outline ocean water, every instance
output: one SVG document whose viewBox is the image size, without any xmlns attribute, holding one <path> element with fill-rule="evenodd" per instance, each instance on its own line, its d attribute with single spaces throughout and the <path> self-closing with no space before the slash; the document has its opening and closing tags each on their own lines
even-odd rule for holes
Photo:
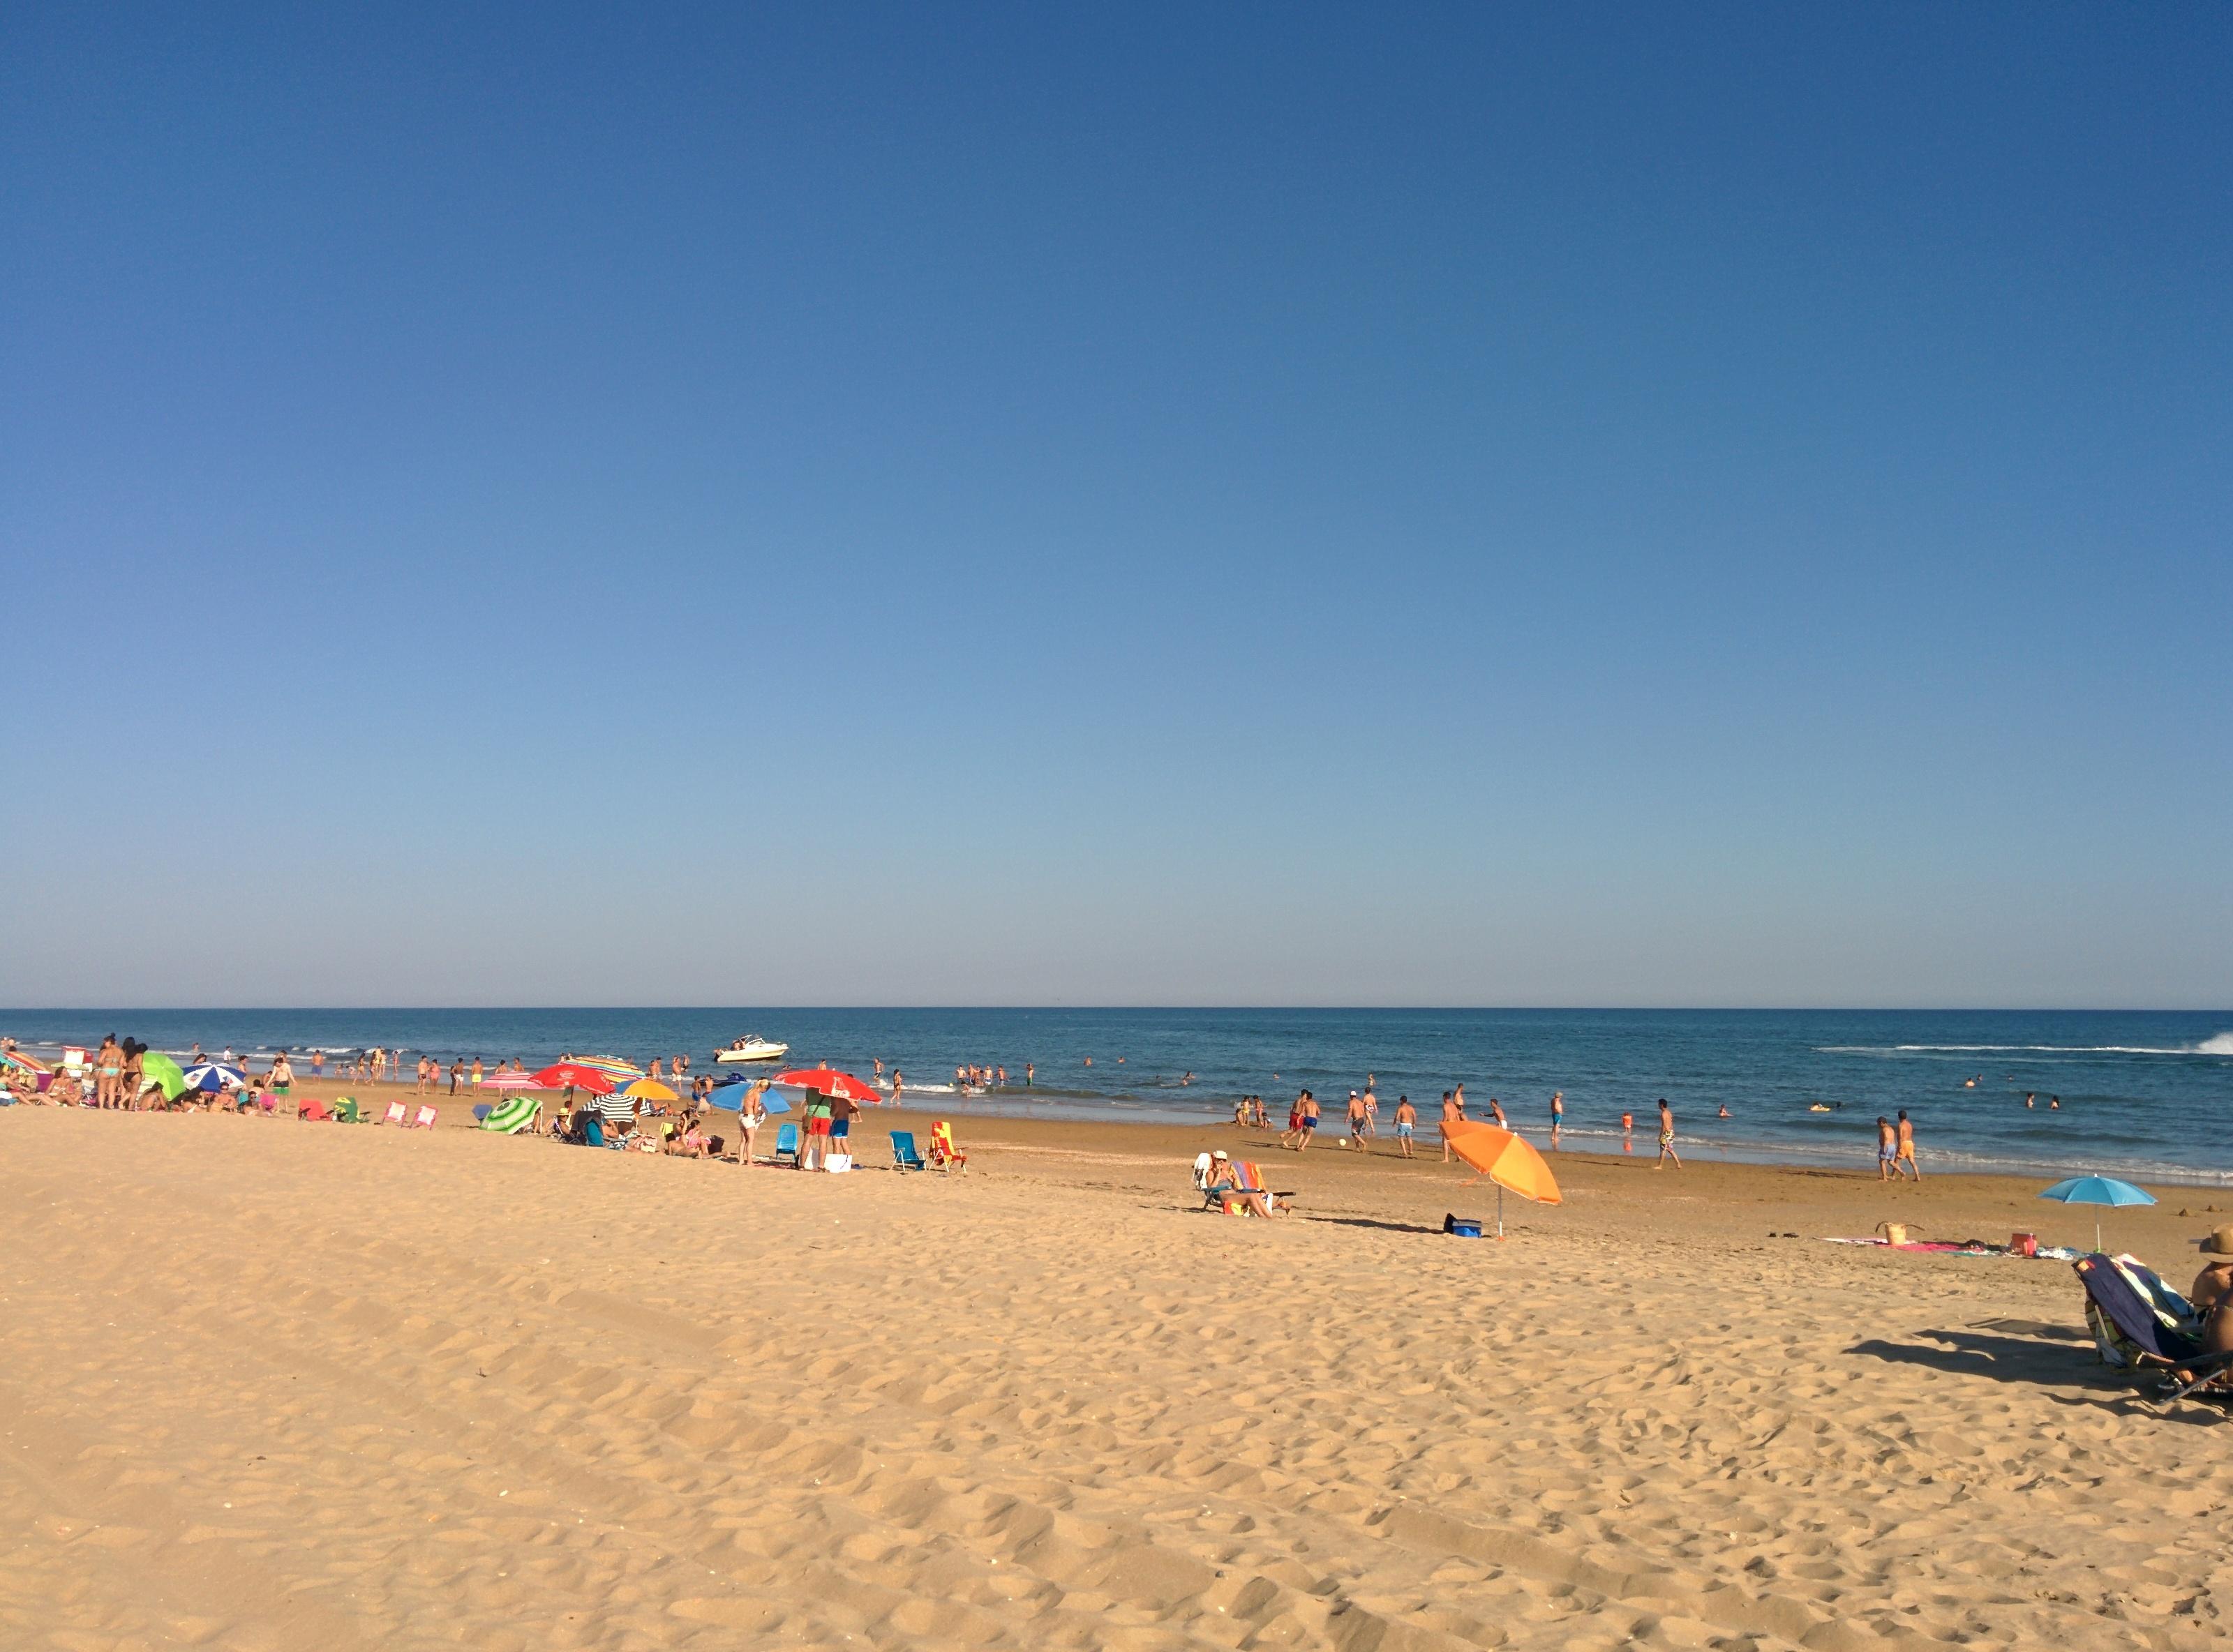
<svg viewBox="0 0 2233 1652">
<path fill-rule="evenodd" d="M 1262 1093 L 1279 1115 L 1299 1086 L 1313 1089 L 1338 1123 L 1349 1090 L 1377 1077 L 1384 1131 L 1396 1096 L 1408 1093 L 1431 1121 L 1442 1090 L 1462 1081 L 1477 1116 L 1493 1095 L 1530 1139 L 1547 1142 L 1550 1093 L 1566 1092 L 1567 1141 L 1582 1149 L 1620 1151 L 1619 1114 L 1636 1115 L 1637 1150 L 1652 1150 L 1657 1097 L 1670 1099 L 1686 1152 L 1702 1156 L 1833 1165 L 1872 1165 L 1876 1115 L 1909 1109 L 1927 1169 L 2096 1170 L 2141 1180 L 2233 1184 L 2233 1012 L 1052 1009 L 771 1009 L 0 1011 L 0 1028 L 36 1053 L 117 1032 L 166 1050 L 344 1050 L 374 1044 L 444 1057 L 524 1058 L 531 1069 L 566 1050 L 648 1058 L 686 1051 L 702 1070 L 717 1047 L 748 1032 L 789 1042 L 791 1063 L 824 1061 L 867 1076 L 874 1057 L 906 1072 L 908 1088 L 944 1109 L 1187 1122 L 1227 1120 L 1240 1093 Z M 1012 1088 L 980 1099 L 953 1096 L 954 1067 L 969 1062 L 1007 1066 Z M 1037 1086 L 1023 1089 L 1025 1063 L 1037 1063 Z"/>
</svg>

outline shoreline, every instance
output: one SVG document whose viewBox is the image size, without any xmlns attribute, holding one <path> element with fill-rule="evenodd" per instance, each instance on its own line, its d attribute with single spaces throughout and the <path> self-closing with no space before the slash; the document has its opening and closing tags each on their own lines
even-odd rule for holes
<svg viewBox="0 0 2233 1652">
<path fill-rule="evenodd" d="M 1937 1166 L 1926 1145 L 1922 1183 L 1882 1182 L 1869 1164 L 1796 1163 L 1686 1156 L 1683 1168 L 1653 1172 L 1657 1141 L 1645 1137 L 1633 1154 L 1537 1145 L 1568 1197 L 1562 1207 L 1535 1206 L 1511 1195 L 1505 1200 L 1507 1228 L 1588 1230 L 1573 1214 L 1617 1198 L 1624 1219 L 1657 1228 L 1655 1207 L 1711 1201 L 1716 1212 L 1704 1224 L 1735 1237 L 1741 1230 L 1727 1217 L 1740 1205 L 1773 1216 L 1784 1230 L 1813 1220 L 1801 1238 L 1865 1237 L 1881 1221 L 1901 1220 L 1917 1239 L 2005 1241 L 2015 1232 L 2033 1232 L 2041 1244 L 2090 1248 L 2097 1213 L 2113 1249 L 2134 1249 L 2175 1274 L 2204 1216 L 2233 1213 L 2233 1187 L 2179 1185 L 2154 1205 L 2105 1211 L 2042 1201 L 2033 1174 Z M 1359 1219 L 1384 1208 L 1439 1228 L 1441 1215 L 1494 1210 L 1494 1186 L 1469 1186 L 1463 1167 L 1442 1165 L 1439 1133 L 1422 1121 L 1411 1161 L 1403 1159 L 1385 1135 L 1360 1154 L 1323 1133 L 1301 1154 L 1278 1146 L 1279 1131 L 1129 1119 L 1021 1118 L 953 1107 L 867 1107 L 853 1122 L 858 1174 L 890 1169 L 889 1130 L 913 1129 L 924 1141 L 934 1119 L 950 1119 L 965 1149 L 984 1149 L 986 1162 L 1028 1159 L 1052 1181 L 1096 1187 L 1116 1186 L 1199 1203 L 1184 1191 L 1195 1154 L 1215 1148 L 1259 1162 L 1281 1188 L 1295 1183 L 1306 1216 L 1325 1210 Z M 371 1095 L 436 1106 L 438 1132 L 477 1135 L 468 1092 L 420 1094 L 410 1083 L 344 1083 L 298 1080 L 291 1101 Z M 734 1115 L 713 1109 L 707 1122 L 732 1160 L 739 1141 Z M 257 1128 L 298 1122 L 283 1112 L 274 1118 L 192 1115 L 220 1125 Z M 780 1117 L 762 1128 L 758 1145 L 765 1161 Z M 546 1138 L 488 1138 L 555 1149 Z M 727 1161 L 694 1166 L 712 1173 L 739 1168 Z M 1689 1232 L 1700 1225 L 1694 1211 L 1674 1225 Z"/>
<path fill-rule="evenodd" d="M 956 1097 L 910 1085 L 906 1109 L 912 1115 L 941 1112 L 973 1121 L 1056 1124 L 1107 1124 L 1112 1127 L 1211 1131 L 1232 1129 L 1228 1102 L 1207 1107 L 1198 1119 L 1156 1111 L 1151 1102 L 1136 1104 L 1143 1116 L 1120 1116 L 1134 1109 L 1126 1099 L 1013 1087 L 986 1096 Z M 1937 1174 L 2055 1180 L 2074 1174 L 2100 1174 L 2189 1193 L 2233 1193 L 2233 1170 L 2123 1159 L 2110 1154 L 2074 1152 L 2069 1157 L 1990 1156 L 1936 1145 L 1925 1132 L 1922 1150 Z M 1873 1135 L 1839 1152 L 1761 1141 L 1745 1141 L 1683 1128 L 1676 1139 L 1687 1161 L 1805 1171 L 1873 1170 Z M 479 1092 L 462 1090 L 452 1099 L 445 1089 L 422 1095 L 411 1080 L 353 1081 L 309 1076 L 298 1071 L 294 1095 L 309 1100 L 361 1091 L 404 1095 L 443 1105 L 468 1106 L 481 1099 Z M 1611 1127 L 1571 1123 L 1565 1128 L 1566 1153 L 1621 1159 L 1622 1134 Z M 1638 1113 L 1638 1126 L 1626 1139 L 1631 1148 L 1649 1154 L 1657 1148 L 1649 1111 Z M 1546 1155 L 1550 1153 L 1547 1127 L 1522 1122 L 1514 1131 Z M 1438 1141 L 1428 1108 L 1421 1107 L 1419 1142 Z M 1383 1151 L 1392 1141 L 1391 1107 L 1384 1102 L 1379 1141 Z M 1339 1133 L 1321 1128 L 1318 1143 L 1330 1147 Z M 1043 1113 L 1034 1113 L 1034 1096 L 1045 1096 Z M 1473 1116 L 1485 1120 L 1486 1113 L 1476 1106 Z"/>
<path fill-rule="evenodd" d="M 1544 1147 L 1549 1095 L 1565 1088 L 1568 1145 L 1618 1153 L 1623 1112 L 1648 1121 L 1657 1096 L 1670 1097 L 1685 1141 L 1700 1156 L 1780 1165 L 1873 1167 L 1872 1120 L 1906 1108 L 1942 1168 L 2057 1178 L 2090 1172 L 2188 1188 L 2233 1190 L 2233 1012 L 2016 1011 L 1403 1011 L 1359 1017 L 1336 1011 L 513 1010 L 454 1011 L 365 1008 L 338 1011 L 0 1011 L 0 1028 L 42 1039 L 100 1033 L 112 1019 L 167 1053 L 192 1045 L 338 1051 L 374 1042 L 411 1053 L 505 1055 L 563 1049 L 693 1053 L 697 1062 L 741 1027 L 768 1026 L 790 1042 L 802 1066 L 821 1060 L 867 1076 L 870 1052 L 903 1057 L 913 1101 L 974 1117 L 1011 1114 L 1200 1123 L 1227 1118 L 1234 1096 L 1260 1092 L 1282 1110 L 1298 1086 L 1314 1088 L 1331 1114 L 1368 1070 L 1379 1074 L 1383 1128 L 1403 1089 L 1432 1117 L 1435 1097 L 1462 1076 L 1477 1109 L 1497 1093 L 1531 1142 Z M 933 1088 L 959 1063 L 1003 1056 L 1011 1083 L 989 1096 L 962 1096 Z M 1037 1056 L 1037 1087 L 1024 1087 L 1025 1052 Z"/>
</svg>

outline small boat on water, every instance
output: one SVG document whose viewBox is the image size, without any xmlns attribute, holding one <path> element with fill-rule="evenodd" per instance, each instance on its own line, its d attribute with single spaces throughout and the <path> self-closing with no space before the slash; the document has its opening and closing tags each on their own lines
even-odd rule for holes
<svg viewBox="0 0 2233 1652">
<path fill-rule="evenodd" d="M 752 1035 L 735 1041 L 732 1044 L 716 1052 L 716 1063 L 726 1064 L 778 1061 L 788 1052 L 788 1044 L 773 1042 Z"/>
</svg>

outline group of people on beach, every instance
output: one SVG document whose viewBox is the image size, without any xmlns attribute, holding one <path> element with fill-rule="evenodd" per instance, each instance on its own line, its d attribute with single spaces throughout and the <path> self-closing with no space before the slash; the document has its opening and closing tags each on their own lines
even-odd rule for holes
<svg viewBox="0 0 2233 1652">
<path fill-rule="evenodd" d="M 185 1068 L 138 1038 L 108 1033 L 92 1053 L 73 1050 L 59 1067 L 36 1074 L 26 1064 L 7 1062 L 8 1086 L 16 1100 L 104 1110 L 153 1111 L 271 1111 L 290 1092 L 296 1079 L 290 1057 L 283 1050 L 260 1072 L 235 1059 L 230 1048 L 214 1060 L 205 1060 L 197 1044 Z M 13 1057 L 18 1050 L 14 1039 L 0 1040 L 0 1053 Z M 192 1076 L 183 1089 L 175 1088 L 189 1075 Z"/>
<path fill-rule="evenodd" d="M 1010 1082 L 1008 1070 L 1004 1064 L 958 1063 L 954 1070 L 955 1086 L 961 1090 L 986 1090 L 1007 1087 Z M 1024 1084 L 1026 1089 L 1035 1085 L 1035 1063 L 1026 1061 L 1024 1070 Z M 881 1074 L 882 1063 L 880 1058 L 876 1063 L 877 1073 Z M 895 1085 L 898 1075 L 895 1069 Z"/>
<path fill-rule="evenodd" d="M 1378 1135 L 1381 1104 L 1374 1075 L 1367 1074 L 1364 1089 L 1349 1091 L 1341 1141 L 1353 1152 L 1368 1153 Z M 1297 1152 L 1305 1151 L 1320 1132 L 1322 1106 L 1312 1090 L 1302 1088 L 1291 1105 L 1279 1145 Z M 1468 1121 L 1462 1083 L 1442 1093 L 1439 1122 L 1443 1144 L 1442 1163 L 1453 1161 L 1452 1128 Z M 1392 1113 L 1397 1157 L 1414 1158 L 1418 1110 L 1406 1095 L 1399 1095 Z M 1657 1100 L 1659 1156 L 1654 1168 L 1681 1167 L 1682 1161 L 1676 1147 L 1676 1123 L 1670 1103 L 1663 1097 Z M 1239 1128 L 1269 1129 L 1267 1108 L 1260 1095 L 1245 1094 L 1235 1101 L 1233 1122 Z M 1550 1099 L 1550 1144 L 1554 1150 L 1561 1148 L 1565 1121 L 1564 1091 L 1555 1091 Z M 1491 1096 L 1486 1105 L 1496 1127 L 1508 1130 L 1513 1128 L 1500 1099 Z M 1624 1140 L 1633 1129 L 1634 1114 L 1624 1111 L 1620 1121 Z M 1724 1104 L 1719 1116 L 1731 1116 Z"/>
</svg>

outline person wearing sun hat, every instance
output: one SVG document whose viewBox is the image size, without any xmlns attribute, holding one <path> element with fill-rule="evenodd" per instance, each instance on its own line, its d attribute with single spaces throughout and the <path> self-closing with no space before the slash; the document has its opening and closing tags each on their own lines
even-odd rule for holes
<svg viewBox="0 0 2233 1652">
<path fill-rule="evenodd" d="M 2188 1294 L 2202 1321 L 2201 1339 L 2205 1352 L 2233 1351 L 2233 1225 L 2221 1226 L 2193 1242 L 2204 1254 L 2204 1265 Z"/>
</svg>

